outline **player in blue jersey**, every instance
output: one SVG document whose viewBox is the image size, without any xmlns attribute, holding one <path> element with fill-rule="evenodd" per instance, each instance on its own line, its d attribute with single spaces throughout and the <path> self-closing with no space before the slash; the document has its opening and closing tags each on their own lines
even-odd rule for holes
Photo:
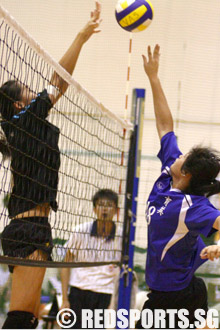
<svg viewBox="0 0 220 330">
<path fill-rule="evenodd" d="M 144 67 L 152 89 L 157 130 L 161 141 L 161 147 L 158 156 L 162 163 L 162 170 L 161 174 L 155 183 L 149 197 L 147 204 L 146 216 L 148 225 L 148 245 L 146 269 L 146 282 L 150 289 L 147 300 L 144 305 L 143 309 L 149 309 L 154 312 L 156 308 L 165 310 L 172 309 L 178 310 L 185 309 L 189 312 L 187 316 L 190 325 L 195 323 L 194 311 L 199 308 L 204 310 L 204 318 L 208 309 L 207 302 L 207 290 L 202 279 L 195 277 L 194 272 L 207 258 L 219 257 L 219 250 L 214 246 L 206 248 L 199 234 L 207 236 L 220 228 L 220 212 L 209 201 L 207 197 L 220 192 L 220 182 L 216 178 L 220 170 L 220 159 L 218 153 L 212 149 L 199 146 L 192 149 L 185 156 L 180 152 L 173 129 L 173 119 L 158 76 L 160 46 L 156 45 L 152 54 L 150 46 L 148 49 L 148 58 L 143 55 Z M 169 317 L 169 312 L 166 312 L 166 328 L 172 327 Z M 179 319 L 176 314 L 175 319 L 175 328 L 180 328 Z M 137 328 L 142 328 L 144 319 L 137 322 Z"/>
</svg>

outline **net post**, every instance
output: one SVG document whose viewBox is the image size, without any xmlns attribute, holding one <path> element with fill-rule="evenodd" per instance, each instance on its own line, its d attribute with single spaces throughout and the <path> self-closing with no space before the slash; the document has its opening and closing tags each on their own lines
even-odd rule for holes
<svg viewBox="0 0 220 330">
<path fill-rule="evenodd" d="M 129 315 L 131 296 L 132 291 L 133 269 L 134 247 L 135 233 L 138 197 L 138 190 L 140 174 L 141 151 L 142 145 L 143 128 L 144 118 L 145 89 L 133 89 L 132 106 L 131 120 L 134 124 L 134 129 L 131 138 L 127 174 L 125 209 L 123 236 L 122 263 L 120 274 L 119 286 L 118 309 L 126 309 L 128 314 L 125 317 L 129 320 Z"/>
</svg>

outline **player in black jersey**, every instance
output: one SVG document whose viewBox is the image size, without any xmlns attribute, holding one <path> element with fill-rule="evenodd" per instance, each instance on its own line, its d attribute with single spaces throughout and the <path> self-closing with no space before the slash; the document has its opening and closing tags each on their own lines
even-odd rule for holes
<svg viewBox="0 0 220 330">
<path fill-rule="evenodd" d="M 47 88 L 37 95 L 33 94 L 28 87 L 25 87 L 16 81 L 7 81 L 0 89 L 0 112 L 2 119 L 1 125 L 3 133 L 0 143 L 0 150 L 3 154 L 3 158 L 9 156 L 11 160 L 12 188 L 8 208 L 11 221 L 9 225 L 5 227 L 1 237 L 4 254 L 10 257 L 19 257 L 38 260 L 46 260 L 51 259 L 52 245 L 51 227 L 47 220 L 51 209 L 57 211 L 56 199 L 58 180 L 58 173 L 60 165 L 60 154 L 58 146 L 59 129 L 47 121 L 46 118 L 50 110 L 67 88 L 69 86 L 55 71 Z M 37 319 L 40 300 L 41 288 L 46 268 L 38 267 L 10 266 L 10 270 L 13 274 L 12 279 L 12 287 L 9 314 L 2 328 L 11 329 L 27 329 L 36 328 L 38 323 Z M 95 9 L 91 14 L 91 18 L 84 28 L 78 33 L 75 39 L 59 63 L 68 73 L 72 74 L 82 47 L 87 40 L 95 33 L 99 32 L 98 28 L 100 23 L 100 5 L 97 1 Z"/>
</svg>

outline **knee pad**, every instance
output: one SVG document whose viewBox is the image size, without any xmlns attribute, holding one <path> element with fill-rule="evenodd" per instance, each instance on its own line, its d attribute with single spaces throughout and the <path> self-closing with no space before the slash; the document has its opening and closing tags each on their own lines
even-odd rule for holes
<svg viewBox="0 0 220 330">
<path fill-rule="evenodd" d="M 8 311 L 7 317 L 2 327 L 2 329 L 36 329 L 36 328 L 38 324 L 38 319 L 32 313 L 23 311 L 10 311 L 9 313 Z"/>
</svg>

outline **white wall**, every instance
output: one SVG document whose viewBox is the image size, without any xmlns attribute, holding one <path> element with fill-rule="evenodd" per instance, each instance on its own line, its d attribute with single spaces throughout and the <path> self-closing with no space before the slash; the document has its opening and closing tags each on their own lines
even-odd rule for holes
<svg viewBox="0 0 220 330">
<path fill-rule="evenodd" d="M 220 97 L 219 88 L 220 80 L 219 76 L 220 64 L 220 0 L 152 0 L 155 11 L 154 21 L 148 29 L 133 36 L 133 46 L 130 89 L 139 87 L 147 89 L 144 131 L 142 169 L 140 191 L 140 203 L 138 213 L 138 226 L 137 231 L 138 245 L 146 246 L 146 230 L 144 216 L 144 204 L 154 179 L 158 174 L 160 165 L 153 157 L 158 152 L 159 144 L 156 134 L 152 103 L 152 98 L 148 82 L 143 70 L 141 54 L 146 52 L 147 44 L 154 45 L 158 42 L 161 46 L 161 56 L 160 77 L 176 122 L 176 130 L 181 148 L 184 153 L 194 144 L 202 143 L 219 148 L 220 132 Z M 129 34 L 121 29 L 116 22 L 114 15 L 115 0 L 102 0 L 102 32 L 92 38 L 89 43 L 85 45 L 77 67 L 75 71 L 74 78 L 88 90 L 107 107 L 119 115 L 123 116 L 125 97 Z M 57 61 L 69 45 L 77 32 L 87 20 L 88 14 L 93 7 L 93 0 L 1 0 L 1 3 L 16 19 Z"/>
</svg>

